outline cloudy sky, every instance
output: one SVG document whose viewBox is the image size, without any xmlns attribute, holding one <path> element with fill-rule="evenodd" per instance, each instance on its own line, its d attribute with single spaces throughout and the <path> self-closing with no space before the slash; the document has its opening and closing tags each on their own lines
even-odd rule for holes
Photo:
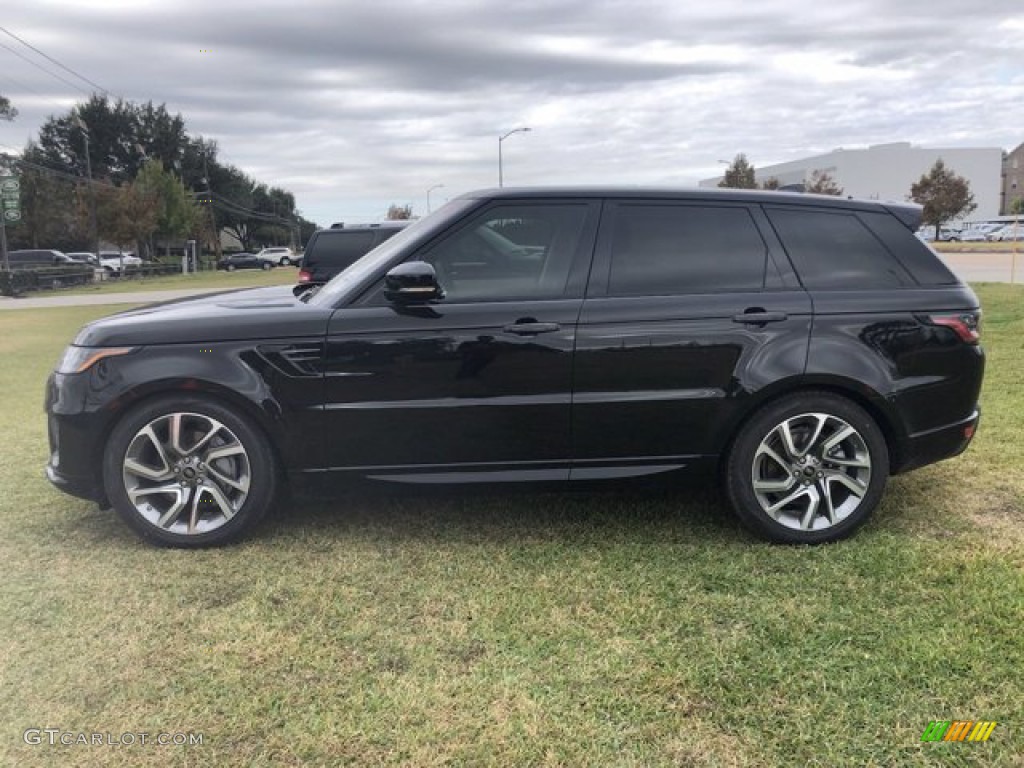
<svg viewBox="0 0 1024 768">
<path fill-rule="evenodd" d="M 1024 5 L 1017 0 L 781 0 L 693 2 L 689 0 L 429 0 L 291 0 L 284 2 L 220 0 L 19 0 L 4 2 L 0 26 L 117 96 L 139 101 L 153 100 L 184 116 L 191 134 L 217 139 L 222 157 L 264 182 L 294 191 L 302 213 L 322 224 L 380 218 L 389 203 L 412 204 L 415 213 L 425 213 L 428 188 L 434 205 L 465 190 L 497 185 L 497 136 L 518 126 L 531 128 L 504 141 L 506 185 L 619 183 L 691 185 L 722 170 L 718 163 L 743 150 L 758 167 L 844 147 L 904 140 L 926 146 L 995 146 L 1011 149 L 1024 141 Z M 21 112 L 16 123 L 0 123 L 0 150 L 20 149 L 49 114 L 62 113 L 89 93 L 89 86 L 0 31 L 0 90 Z"/>
</svg>

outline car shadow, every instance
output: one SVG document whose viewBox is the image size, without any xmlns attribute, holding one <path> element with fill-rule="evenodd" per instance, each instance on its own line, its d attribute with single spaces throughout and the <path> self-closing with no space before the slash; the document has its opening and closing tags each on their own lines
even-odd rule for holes
<svg viewBox="0 0 1024 768">
<path fill-rule="evenodd" d="M 327 499 L 294 498 L 283 501 L 249 536 L 248 541 L 269 543 L 300 539 L 314 549 L 329 549 L 342 540 L 373 539 L 493 543 L 529 542 L 569 542 L 582 539 L 652 541 L 689 539 L 728 540 L 749 544 L 753 540 L 732 516 L 722 495 L 712 486 L 688 485 L 672 488 L 627 485 L 604 490 L 554 491 L 477 489 L 473 488 L 385 491 L 361 491 Z"/>
</svg>

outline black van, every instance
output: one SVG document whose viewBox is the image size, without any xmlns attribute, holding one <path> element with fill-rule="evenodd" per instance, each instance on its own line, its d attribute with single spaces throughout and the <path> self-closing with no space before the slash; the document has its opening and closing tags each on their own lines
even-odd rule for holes
<svg viewBox="0 0 1024 768">
<path fill-rule="evenodd" d="M 68 256 L 60 251 L 47 249 L 31 249 L 27 250 L 17 250 L 8 252 L 8 259 L 11 270 L 28 269 L 43 267 L 80 265 L 85 263 Z"/>
<path fill-rule="evenodd" d="M 354 226 L 334 225 L 331 229 L 321 230 L 314 233 L 306 247 L 299 274 L 299 282 L 303 284 L 321 284 L 326 282 L 374 248 L 396 234 L 410 223 L 407 221 L 390 221 L 384 223 Z"/>
</svg>

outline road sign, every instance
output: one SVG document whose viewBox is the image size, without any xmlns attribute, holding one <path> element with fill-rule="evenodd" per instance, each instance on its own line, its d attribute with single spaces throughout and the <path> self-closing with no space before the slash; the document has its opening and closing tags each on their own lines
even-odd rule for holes
<svg viewBox="0 0 1024 768">
<path fill-rule="evenodd" d="M 18 178 L 13 176 L 0 176 L 0 210 L 2 214 L 0 220 L 4 223 L 15 223 L 21 220 L 20 205 L 20 182 Z"/>
<path fill-rule="evenodd" d="M 3 176 L 0 179 L 0 198 L 8 199 L 12 198 L 16 199 L 20 197 L 20 182 L 17 177 Z"/>
</svg>

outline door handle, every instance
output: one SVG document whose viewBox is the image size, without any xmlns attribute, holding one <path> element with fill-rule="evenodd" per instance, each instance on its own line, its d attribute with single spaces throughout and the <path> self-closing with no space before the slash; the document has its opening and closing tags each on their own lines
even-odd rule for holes
<svg viewBox="0 0 1024 768">
<path fill-rule="evenodd" d="M 733 315 L 732 322 L 755 325 L 763 325 L 768 323 L 784 321 L 788 319 L 788 315 L 783 312 L 749 311 L 741 314 Z"/>
<path fill-rule="evenodd" d="M 559 331 L 561 326 L 557 323 L 545 322 L 518 322 L 504 326 L 504 332 L 523 336 L 534 335 Z"/>
</svg>

